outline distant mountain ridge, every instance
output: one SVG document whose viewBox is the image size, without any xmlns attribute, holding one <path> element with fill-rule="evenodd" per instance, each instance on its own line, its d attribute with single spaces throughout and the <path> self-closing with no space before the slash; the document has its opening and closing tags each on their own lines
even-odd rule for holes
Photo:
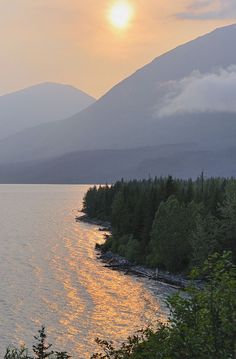
<svg viewBox="0 0 236 359">
<path fill-rule="evenodd" d="M 83 151 L 66 154 L 60 157 L 42 161 L 37 161 L 6 165 L 0 166 L 0 183 L 12 183 L 17 184 L 22 183 L 41 184 L 73 184 L 112 183 L 123 178 L 126 180 L 133 179 L 141 179 L 158 176 L 167 176 L 170 174 L 175 177 L 182 178 L 196 178 L 204 171 L 204 177 L 218 176 L 227 177 L 236 176 L 236 145 L 224 150 L 212 150 L 200 148 L 194 144 L 183 144 L 181 145 L 167 145 L 126 150 L 103 150 Z"/>
<path fill-rule="evenodd" d="M 0 139 L 3 139 L 23 130 L 42 124 L 65 119 L 84 109 L 96 101 L 95 99 L 72 86 L 48 82 L 36 85 L 8 94 L 0 96 Z"/>
<path fill-rule="evenodd" d="M 234 44 L 236 36 L 236 24 L 217 29 L 217 30 L 180 46 L 157 58 L 114 87 L 100 99 L 86 109 L 68 119 L 39 126 L 25 130 L 0 142 L 0 164 L 13 163 L 15 170 L 20 162 L 31 174 L 41 168 L 43 172 L 37 174 L 40 182 L 50 178 L 56 180 L 49 167 L 53 168 L 61 179 L 64 170 L 64 181 L 69 182 L 76 179 L 83 182 L 82 175 L 90 181 L 97 181 L 96 172 L 90 169 L 96 165 L 91 156 L 98 159 L 98 171 L 103 179 L 109 181 L 112 177 L 106 163 L 112 164 L 111 158 L 115 154 L 117 166 L 114 170 L 115 179 L 129 174 L 138 177 L 146 173 L 155 174 L 179 173 L 185 176 L 192 175 L 209 166 L 209 173 L 234 175 L 236 127 L 236 108 L 234 104 L 236 65 L 236 48 Z M 219 102 L 214 91 L 222 88 L 229 96 L 221 99 L 223 106 L 215 106 L 214 101 Z M 159 148 L 164 145 L 168 154 L 161 156 L 157 150 L 145 152 L 145 148 Z M 168 153 L 168 146 L 183 146 L 182 153 Z M 80 166 L 81 176 L 75 175 L 75 166 Z M 196 147 L 194 151 L 184 144 L 195 143 Z M 2 168 L 7 173 L 10 165 L 0 167 L 0 178 Z M 197 106 L 193 103 L 195 95 L 199 95 Z M 184 107 L 184 101 L 188 101 L 188 112 Z M 217 167 L 217 155 L 221 159 Z M 226 154 L 230 154 L 230 160 L 226 159 Z M 117 164 L 124 161 L 124 167 Z M 192 93 L 192 98 L 185 97 Z M 141 164 L 139 157 L 144 159 Z M 187 163 L 181 160 L 181 155 Z M 128 156 L 127 162 L 124 153 Z M 231 103 L 226 102 L 230 98 Z M 44 173 L 44 180 L 41 174 Z"/>
</svg>

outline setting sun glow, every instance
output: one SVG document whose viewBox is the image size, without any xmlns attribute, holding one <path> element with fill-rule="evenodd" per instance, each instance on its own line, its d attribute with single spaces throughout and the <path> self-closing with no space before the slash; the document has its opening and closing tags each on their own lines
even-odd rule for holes
<svg viewBox="0 0 236 359">
<path fill-rule="evenodd" d="M 117 28 L 119 29 L 123 29 L 128 26 L 129 23 L 133 15 L 133 9 L 130 4 L 126 1 L 117 1 L 112 7 L 109 12 L 109 19 L 112 25 Z"/>
</svg>

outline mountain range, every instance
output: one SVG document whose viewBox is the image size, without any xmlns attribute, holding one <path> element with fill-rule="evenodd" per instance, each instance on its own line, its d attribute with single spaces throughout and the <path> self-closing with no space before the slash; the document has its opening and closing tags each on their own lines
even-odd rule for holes
<svg viewBox="0 0 236 359">
<path fill-rule="evenodd" d="M 122 177 L 128 178 L 171 174 L 185 177 L 198 175 L 202 170 L 206 170 L 207 175 L 235 175 L 236 155 L 235 141 L 236 137 L 236 49 L 234 45 L 236 34 L 236 24 L 219 29 L 180 46 L 157 58 L 115 86 L 101 98 L 85 109 L 67 119 L 54 121 L 25 129 L 5 138 L 0 141 L 0 182 L 41 183 L 81 183 L 110 182 Z"/>
<path fill-rule="evenodd" d="M 56 121 L 63 120 L 79 112 L 95 102 L 95 99 L 72 86 L 53 83 L 43 83 L 16 92 L 0 96 L 0 140 L 3 139 L 28 128 L 32 128 L 38 125 L 45 124 Z"/>
</svg>

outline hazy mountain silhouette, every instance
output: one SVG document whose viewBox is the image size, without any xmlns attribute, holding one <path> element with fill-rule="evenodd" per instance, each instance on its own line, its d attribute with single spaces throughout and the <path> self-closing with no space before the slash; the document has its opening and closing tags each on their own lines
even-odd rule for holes
<svg viewBox="0 0 236 359">
<path fill-rule="evenodd" d="M 26 162 L 21 166 L 36 172 L 36 168 L 32 161 L 40 160 L 36 165 L 43 170 L 37 174 L 42 179 L 42 172 L 49 181 L 50 176 L 46 176 L 46 167 L 54 167 L 54 173 L 64 172 L 65 181 L 69 183 L 72 177 L 82 180 L 83 172 L 88 181 L 97 182 L 96 173 L 91 168 L 97 162 L 92 158 L 97 158 L 98 168 L 104 168 L 103 179 L 112 180 L 106 171 L 104 161 L 112 165 L 111 154 L 116 153 L 117 163 L 124 161 L 127 165 L 114 167 L 114 177 L 129 176 L 127 171 L 139 177 L 147 173 L 155 174 L 180 173 L 187 176 L 200 171 L 207 166 L 211 166 L 210 172 L 221 172 L 230 175 L 230 169 L 234 160 L 234 147 L 236 135 L 236 106 L 232 99 L 235 93 L 236 59 L 236 48 L 234 44 L 236 36 L 236 25 L 231 25 L 217 30 L 181 46 L 159 57 L 114 87 L 98 101 L 78 114 L 68 119 L 28 129 L 0 142 L 0 163 L 15 163 L 14 171 L 18 162 Z M 182 144 L 182 155 L 176 153 L 160 156 L 157 150 L 143 158 L 141 147 L 153 147 L 157 149 L 166 144 L 169 146 Z M 195 143 L 197 147 L 193 151 L 184 145 L 191 142 Z M 76 166 L 80 169 L 80 177 L 73 176 Z M 225 155 L 231 153 L 230 161 L 226 161 Z M 128 164 L 125 160 L 126 156 L 133 159 Z M 217 156 L 222 159 L 217 163 Z"/>
<path fill-rule="evenodd" d="M 170 174 L 177 177 L 187 178 L 191 177 L 194 178 L 199 176 L 203 170 L 206 176 L 236 176 L 236 148 L 235 146 L 225 150 L 216 151 L 199 149 L 197 145 L 191 144 L 185 144 L 183 145 L 167 145 L 126 150 L 102 150 L 74 152 L 51 160 L 12 164 L 0 166 L 0 183 L 67 183 L 71 184 L 78 183 L 111 183 L 122 178 L 131 179 L 135 178 L 139 179 L 158 176 L 166 176 Z"/>
<path fill-rule="evenodd" d="M 2 139 L 27 128 L 36 126 L 42 124 L 65 119 L 86 108 L 95 101 L 92 97 L 77 89 L 71 86 L 53 83 L 43 83 L 6 95 L 0 96 L 0 139 Z"/>
</svg>

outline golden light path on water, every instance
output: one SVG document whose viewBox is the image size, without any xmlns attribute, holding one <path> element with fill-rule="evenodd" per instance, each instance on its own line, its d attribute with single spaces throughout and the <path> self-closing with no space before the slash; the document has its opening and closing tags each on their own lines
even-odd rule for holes
<svg viewBox="0 0 236 359">
<path fill-rule="evenodd" d="M 0 271 L 1 275 L 0 294 L 0 349 L 2 358 L 6 346 L 11 343 L 18 344 L 24 342 L 30 347 L 33 336 L 42 323 L 46 325 L 49 339 L 57 349 L 66 350 L 75 358 L 87 359 L 97 348 L 94 338 L 111 339 L 118 343 L 122 341 L 139 329 L 156 321 L 156 317 L 166 320 L 166 310 L 163 300 L 165 296 L 165 287 L 155 287 L 158 294 L 157 298 L 148 290 L 146 282 L 141 279 L 131 277 L 104 267 L 102 263 L 97 260 L 94 248 L 96 242 L 102 243 L 104 235 L 98 231 L 98 227 L 75 222 L 75 217 L 82 205 L 83 196 L 88 186 L 14 186 L 0 185 L 0 215 L 1 221 L 0 248 Z"/>
</svg>

